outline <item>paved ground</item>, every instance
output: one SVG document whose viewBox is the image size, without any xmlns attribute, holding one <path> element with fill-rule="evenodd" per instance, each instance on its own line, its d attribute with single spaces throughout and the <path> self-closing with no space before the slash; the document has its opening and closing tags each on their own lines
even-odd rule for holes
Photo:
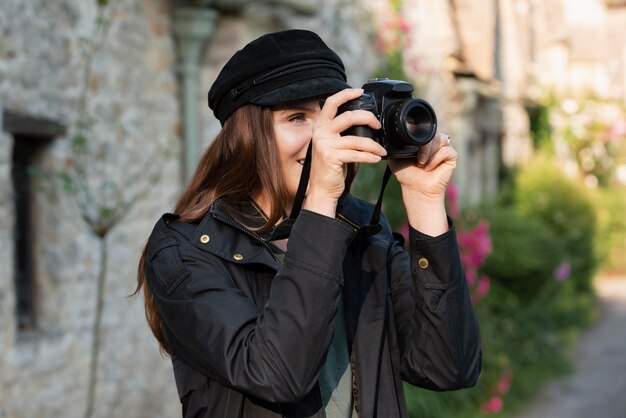
<svg viewBox="0 0 626 418">
<path fill-rule="evenodd" d="M 598 281 L 597 290 L 602 306 L 599 320 L 593 327 L 583 333 L 574 354 L 577 360 L 575 372 L 546 386 L 541 393 L 518 418 L 626 418 L 626 277 L 602 279 Z"/>
</svg>

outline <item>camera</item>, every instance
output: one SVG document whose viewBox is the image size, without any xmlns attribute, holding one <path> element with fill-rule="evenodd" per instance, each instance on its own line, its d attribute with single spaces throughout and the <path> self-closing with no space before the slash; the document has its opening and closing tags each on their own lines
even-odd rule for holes
<svg viewBox="0 0 626 418">
<path fill-rule="evenodd" d="M 383 78 L 369 79 L 363 86 L 364 93 L 361 97 L 345 103 L 338 108 L 338 114 L 352 110 L 367 110 L 375 114 L 383 127 L 377 131 L 367 126 L 354 126 L 343 132 L 342 135 L 354 135 L 372 138 L 384 147 L 387 151 L 387 158 L 394 159 L 411 157 L 416 155 L 420 146 L 429 143 L 437 132 L 437 121 L 435 111 L 427 101 L 412 96 L 413 86 L 408 82 Z"/>
</svg>

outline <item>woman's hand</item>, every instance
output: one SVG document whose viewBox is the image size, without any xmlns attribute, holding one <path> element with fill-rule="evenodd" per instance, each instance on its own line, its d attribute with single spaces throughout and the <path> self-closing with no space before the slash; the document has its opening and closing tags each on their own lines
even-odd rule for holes
<svg viewBox="0 0 626 418">
<path fill-rule="evenodd" d="M 410 193 L 416 193 L 427 199 L 433 200 L 445 198 L 445 192 L 457 163 L 458 155 L 449 143 L 449 136 L 438 132 L 430 142 L 420 147 L 416 158 L 404 159 L 393 159 L 389 161 L 390 167 L 404 190 Z"/>
<path fill-rule="evenodd" d="M 438 133 L 429 143 L 421 146 L 416 157 L 412 159 L 397 159 L 389 161 L 389 165 L 401 185 L 402 193 L 410 224 L 416 229 L 426 234 L 434 236 L 439 235 L 448 229 L 447 220 L 445 212 L 445 192 L 457 163 L 458 155 L 449 143 L 450 136 Z"/>
<path fill-rule="evenodd" d="M 375 163 L 380 161 L 382 156 L 386 155 L 386 150 L 373 139 L 356 136 L 340 136 L 342 132 L 353 126 L 360 125 L 367 125 L 374 129 L 381 129 L 380 123 L 373 113 L 363 110 L 347 111 L 337 116 L 337 110 L 339 106 L 353 99 L 360 97 L 363 93 L 363 89 L 346 89 L 327 98 L 314 124 L 312 139 L 313 143 L 311 169 L 309 184 L 304 208 L 334 217 L 337 203 L 345 187 L 346 163 Z"/>
</svg>

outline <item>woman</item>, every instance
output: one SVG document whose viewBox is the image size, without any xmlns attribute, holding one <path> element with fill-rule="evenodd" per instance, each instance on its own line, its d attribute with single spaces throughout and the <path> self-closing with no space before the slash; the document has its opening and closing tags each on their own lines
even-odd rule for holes
<svg viewBox="0 0 626 418">
<path fill-rule="evenodd" d="M 184 417 L 407 417 L 401 381 L 435 390 L 452 390 L 474 385 L 480 372 L 480 346 L 478 328 L 469 298 L 453 228 L 445 213 L 444 194 L 458 157 L 447 136 L 439 134 L 411 160 L 389 162 L 402 190 L 410 226 L 410 255 L 396 241 L 383 217 L 381 233 L 358 234 L 367 223 L 374 207 L 348 194 L 358 163 L 378 163 L 387 151 L 370 138 L 340 135 L 353 124 L 379 129 L 381 124 L 371 112 L 359 110 L 336 114 L 339 105 L 363 95 L 363 90 L 348 88 L 341 59 L 313 32 L 292 30 L 264 35 L 237 52 L 224 67 L 209 92 L 209 105 L 224 127 L 203 156 L 193 178 L 179 200 L 173 214 L 165 214 L 155 225 L 139 265 L 138 288 L 144 290 L 147 319 L 163 350 L 171 356 Z M 309 142 L 312 146 L 309 181 L 301 212 L 296 198 Z M 286 229 L 283 220 L 289 214 L 300 213 Z"/>
</svg>

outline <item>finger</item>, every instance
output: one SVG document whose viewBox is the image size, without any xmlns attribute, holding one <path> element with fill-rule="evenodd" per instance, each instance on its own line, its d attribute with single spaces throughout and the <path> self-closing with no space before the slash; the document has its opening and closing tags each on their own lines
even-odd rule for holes
<svg viewBox="0 0 626 418">
<path fill-rule="evenodd" d="M 337 150 L 336 153 L 335 158 L 339 161 L 344 164 L 351 163 L 377 163 L 382 160 L 381 156 L 373 153 L 351 149 L 344 150 Z"/>
<path fill-rule="evenodd" d="M 450 161 L 456 163 L 458 158 L 458 154 L 454 148 L 450 146 L 444 146 L 433 154 L 423 167 L 424 171 L 430 171 L 434 170 L 438 167 L 443 163 Z"/>
<path fill-rule="evenodd" d="M 335 118 L 339 106 L 349 101 L 357 98 L 363 96 L 364 90 L 360 88 L 354 89 L 345 89 L 328 97 L 325 101 L 320 113 L 319 121 L 329 122 Z"/>
<path fill-rule="evenodd" d="M 386 149 L 374 141 L 369 138 L 354 136 L 345 136 L 338 140 L 334 138 L 315 142 L 313 150 L 314 154 L 314 160 L 323 161 L 330 165 L 342 164 L 346 162 L 356 162 L 361 160 L 362 156 L 355 156 L 355 153 L 362 153 L 374 155 L 379 158 L 371 159 L 367 158 L 365 162 L 378 162 L 381 158 L 387 154 Z"/>
<path fill-rule="evenodd" d="M 384 156 L 387 154 L 387 150 L 377 142 L 369 138 L 365 137 L 355 136 L 349 135 L 341 137 L 341 140 L 337 141 L 333 141 L 333 145 L 335 149 L 340 150 L 355 150 L 369 152 L 377 155 Z"/>
<path fill-rule="evenodd" d="M 351 111 L 347 111 L 335 117 L 332 122 L 333 126 L 338 132 L 342 132 L 354 126 L 368 126 L 375 130 L 379 130 L 382 126 L 374 113 L 366 110 L 355 110 Z"/>
<path fill-rule="evenodd" d="M 431 159 L 431 154 L 435 152 L 444 146 L 449 145 L 449 140 L 450 136 L 442 133 L 437 133 L 430 142 L 420 147 L 417 157 L 418 161 L 418 165 L 425 165 Z"/>
<path fill-rule="evenodd" d="M 426 144 L 420 146 L 420 147 L 417 154 L 417 161 L 419 166 L 422 166 L 427 163 L 427 162 L 430 158 L 432 146 L 432 140 Z"/>
</svg>

